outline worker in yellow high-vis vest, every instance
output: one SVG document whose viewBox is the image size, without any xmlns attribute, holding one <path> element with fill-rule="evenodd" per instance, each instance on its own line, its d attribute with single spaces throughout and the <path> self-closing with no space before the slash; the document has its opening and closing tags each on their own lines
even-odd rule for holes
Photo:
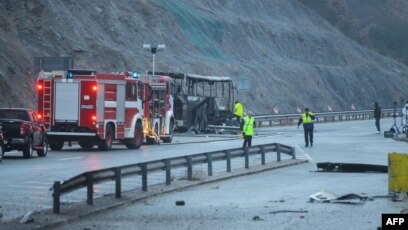
<svg viewBox="0 0 408 230">
<path fill-rule="evenodd" d="M 237 122 L 238 120 L 239 124 L 241 124 L 241 120 L 243 116 L 244 112 L 243 111 L 243 106 L 241 102 L 237 101 L 235 101 L 234 110 L 234 114 L 237 119 Z"/>
<path fill-rule="evenodd" d="M 245 117 L 243 121 L 242 132 L 244 138 L 243 147 L 243 148 L 247 147 L 251 147 L 252 141 L 252 137 L 254 133 L 255 124 L 255 120 L 251 111 L 249 111 L 247 116 Z"/>
<path fill-rule="evenodd" d="M 311 147 L 313 146 L 313 138 L 314 126 L 315 114 L 309 111 L 309 108 L 305 108 L 305 109 L 304 113 L 302 113 L 297 125 L 297 129 L 303 122 L 304 133 L 305 143 L 305 147 L 307 147 L 309 146 L 309 142 Z"/>
</svg>

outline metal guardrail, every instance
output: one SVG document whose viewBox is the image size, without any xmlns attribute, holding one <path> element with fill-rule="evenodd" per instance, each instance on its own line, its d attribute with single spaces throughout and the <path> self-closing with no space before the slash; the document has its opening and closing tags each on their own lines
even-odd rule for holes
<svg viewBox="0 0 408 230">
<path fill-rule="evenodd" d="M 315 123 L 328 122 L 343 121 L 358 120 L 373 119 L 374 115 L 373 110 L 362 110 L 358 111 L 351 111 L 333 112 L 315 113 L 316 119 Z M 297 124 L 301 114 L 283 114 L 281 115 L 258 115 L 254 116 L 257 127 L 268 126 L 273 126 L 292 125 Z M 400 117 L 400 111 L 394 111 L 394 109 L 382 109 L 382 117 Z"/>
<path fill-rule="evenodd" d="M 86 172 L 71 178 L 63 182 L 55 181 L 53 187 L 53 213 L 60 213 L 60 199 L 62 195 L 87 187 L 87 205 L 93 205 L 93 188 L 94 184 L 115 180 L 115 197 L 120 199 L 122 191 L 121 186 L 122 178 L 138 175 L 141 175 L 142 185 L 142 191 L 147 191 L 148 185 L 148 173 L 159 171 L 165 171 L 166 185 L 170 185 L 171 181 L 171 169 L 185 167 L 187 168 L 187 180 L 193 180 L 193 165 L 207 163 L 208 165 L 208 176 L 212 176 L 213 172 L 213 161 L 219 161 L 226 160 L 226 171 L 231 173 L 231 159 L 241 157 L 245 158 L 245 168 L 249 168 L 249 155 L 261 154 L 261 164 L 265 165 L 265 157 L 266 153 L 273 152 L 277 152 L 277 161 L 281 162 L 281 153 L 290 155 L 292 159 L 296 159 L 295 148 L 277 143 L 271 144 L 259 145 L 248 148 L 239 148 L 224 150 L 203 153 L 185 156 L 169 158 L 165 159 L 134 164 Z"/>
<path fill-rule="evenodd" d="M 361 110 L 359 111 L 351 111 L 333 112 L 315 113 L 316 117 L 316 123 L 328 122 L 343 121 L 374 119 L 374 110 Z M 265 126 L 277 126 L 292 125 L 297 124 L 301 114 L 283 114 L 281 115 L 256 115 L 254 116 L 257 128 Z M 240 132 L 240 128 L 237 126 L 208 125 L 208 128 L 216 133 L 231 132 Z M 400 111 L 396 110 L 394 115 L 394 109 L 382 109 L 382 117 L 394 117 L 392 116 L 400 117 L 401 115 Z"/>
</svg>

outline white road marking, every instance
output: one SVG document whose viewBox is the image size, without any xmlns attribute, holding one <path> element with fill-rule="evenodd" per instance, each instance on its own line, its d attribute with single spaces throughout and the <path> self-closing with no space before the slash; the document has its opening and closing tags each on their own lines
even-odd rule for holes
<svg viewBox="0 0 408 230">
<path fill-rule="evenodd" d="M 66 158 L 58 159 L 58 161 L 64 161 L 71 160 L 75 160 L 85 158 L 83 157 L 74 157 L 72 158 Z"/>
<path fill-rule="evenodd" d="M 23 183 L 31 184 L 44 185 L 50 185 L 50 182 L 44 181 L 28 181 Z"/>
<path fill-rule="evenodd" d="M 302 153 L 309 161 L 310 162 L 314 162 L 314 160 L 309 156 L 311 155 L 309 155 L 302 149 L 296 144 L 297 145 L 295 145 L 297 149 L 299 149 Z"/>
<path fill-rule="evenodd" d="M 226 140 L 222 141 L 215 141 L 207 142 L 210 144 L 225 144 L 225 142 L 229 142 L 231 140 Z M 236 140 L 235 138 L 234 140 Z"/>
<path fill-rule="evenodd" d="M 149 150 L 157 150 L 164 149 L 160 147 L 158 148 L 153 148 Z"/>
<path fill-rule="evenodd" d="M 44 189 L 46 191 L 52 186 L 40 186 L 26 185 L 10 184 L 6 186 L 9 186 L 7 187 L 23 188 L 39 189 Z"/>
<path fill-rule="evenodd" d="M 13 207 L 13 208 L 20 207 L 27 207 L 27 204 L 23 202 L 7 201 L 2 201 L 2 205 L 9 205 Z M 51 205 L 47 205 L 47 203 L 43 203 L 39 204 L 33 204 L 36 205 L 36 208 L 50 208 L 54 207 Z M 30 204 L 33 205 L 32 201 Z"/>
</svg>

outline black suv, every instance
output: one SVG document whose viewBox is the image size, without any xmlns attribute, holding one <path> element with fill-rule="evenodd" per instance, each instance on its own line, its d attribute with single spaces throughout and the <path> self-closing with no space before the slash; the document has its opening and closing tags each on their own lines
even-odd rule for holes
<svg viewBox="0 0 408 230">
<path fill-rule="evenodd" d="M 3 139 L 3 152 L 14 150 L 22 151 L 24 158 L 32 158 L 34 149 L 37 152 L 38 157 L 45 157 L 48 152 L 48 144 L 45 126 L 40 119 L 38 119 L 36 114 L 33 110 L 24 108 L 0 108 L 0 122 L 2 127 Z"/>
</svg>

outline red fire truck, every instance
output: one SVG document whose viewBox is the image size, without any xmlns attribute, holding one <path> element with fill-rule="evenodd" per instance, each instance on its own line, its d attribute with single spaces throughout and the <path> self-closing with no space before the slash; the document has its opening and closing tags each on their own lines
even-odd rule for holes
<svg viewBox="0 0 408 230">
<path fill-rule="evenodd" d="M 161 140 L 166 143 L 172 142 L 173 136 L 173 131 L 175 127 L 175 123 L 173 111 L 173 102 L 174 86 L 172 78 L 165 76 L 160 76 L 144 75 L 139 79 L 142 79 L 147 87 L 145 98 L 149 98 L 149 100 L 145 100 L 144 110 L 146 143 L 157 143 Z"/>
<path fill-rule="evenodd" d="M 129 72 L 119 73 L 97 73 L 96 71 L 80 70 L 70 70 L 66 71 L 40 72 L 37 83 L 38 97 L 38 113 L 42 118 L 46 126 L 48 131 L 47 135 L 50 148 L 54 150 L 62 150 L 65 141 L 77 141 L 82 148 L 91 148 L 96 144 L 100 150 L 110 150 L 114 140 L 124 143 L 128 149 L 136 149 L 140 147 L 144 139 L 143 125 L 144 115 L 143 106 L 144 94 L 144 83 L 139 79 L 133 78 Z"/>
</svg>

